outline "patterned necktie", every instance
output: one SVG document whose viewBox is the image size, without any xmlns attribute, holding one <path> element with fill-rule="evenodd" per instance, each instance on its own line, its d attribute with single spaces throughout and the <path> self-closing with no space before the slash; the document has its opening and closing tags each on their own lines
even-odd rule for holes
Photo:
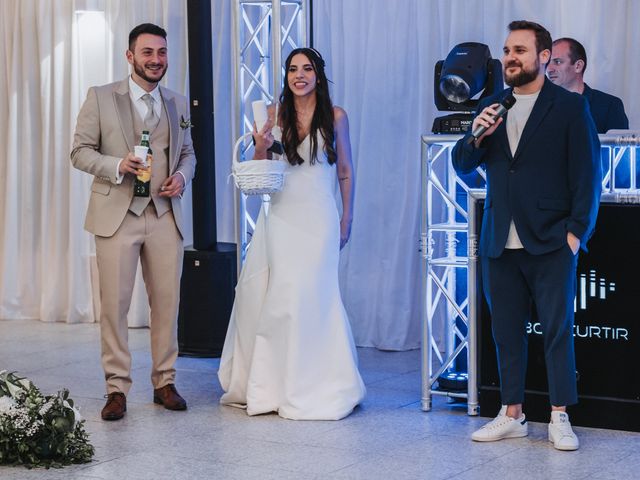
<svg viewBox="0 0 640 480">
<path fill-rule="evenodd" d="M 143 121 L 146 129 L 151 130 L 157 125 L 158 121 L 158 117 L 155 112 L 154 107 L 154 98 L 148 93 L 142 96 L 142 100 L 143 100 L 147 107 L 147 112 L 145 117 Z"/>
</svg>

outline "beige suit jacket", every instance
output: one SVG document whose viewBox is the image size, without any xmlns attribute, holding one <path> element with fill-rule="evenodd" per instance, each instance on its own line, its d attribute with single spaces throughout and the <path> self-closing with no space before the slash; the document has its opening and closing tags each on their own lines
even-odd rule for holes
<svg viewBox="0 0 640 480">
<path fill-rule="evenodd" d="M 128 78 L 122 81 L 102 86 L 90 88 L 86 99 L 79 113 L 71 155 L 72 164 L 77 168 L 94 176 L 88 208 L 85 221 L 85 230 L 99 236 L 110 237 L 116 232 L 126 215 L 132 200 L 134 175 L 126 174 L 121 184 L 117 184 L 116 174 L 118 162 L 130 152 L 139 141 L 133 126 L 132 107 L 129 94 Z M 196 161 L 189 128 L 180 127 L 181 120 L 189 119 L 188 103 L 186 97 L 160 86 L 160 91 L 170 126 L 169 175 L 181 172 L 188 184 L 194 176 Z M 183 236 L 183 225 L 180 197 L 171 198 L 174 217 L 179 231 Z"/>
</svg>

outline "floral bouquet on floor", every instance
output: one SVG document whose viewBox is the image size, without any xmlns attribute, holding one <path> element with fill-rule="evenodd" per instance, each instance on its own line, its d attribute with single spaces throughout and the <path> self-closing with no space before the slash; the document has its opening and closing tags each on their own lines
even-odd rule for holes
<svg viewBox="0 0 640 480">
<path fill-rule="evenodd" d="M 90 462 L 94 454 L 94 447 L 88 442 L 88 435 L 84 429 L 84 424 L 66 388 L 53 395 L 43 395 L 32 382 L 3 369 L 0 373 L 0 464 L 23 465 L 29 468 L 39 466 L 60 468 L 65 465 Z"/>
</svg>

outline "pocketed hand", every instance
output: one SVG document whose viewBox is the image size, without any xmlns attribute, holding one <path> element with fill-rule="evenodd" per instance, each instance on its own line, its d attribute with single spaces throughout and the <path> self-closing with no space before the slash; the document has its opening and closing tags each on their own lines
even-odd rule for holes
<svg viewBox="0 0 640 480">
<path fill-rule="evenodd" d="M 570 248 L 574 255 L 576 255 L 577 254 L 580 247 L 580 239 L 572 233 L 568 231 L 567 236 L 567 242 Z"/>
</svg>

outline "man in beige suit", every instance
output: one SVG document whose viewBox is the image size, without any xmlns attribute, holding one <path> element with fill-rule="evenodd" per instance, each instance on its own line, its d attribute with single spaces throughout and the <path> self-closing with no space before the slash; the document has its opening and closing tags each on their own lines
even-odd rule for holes
<svg viewBox="0 0 640 480">
<path fill-rule="evenodd" d="M 137 266 L 140 261 L 151 308 L 150 332 L 152 359 L 151 379 L 154 389 L 154 402 L 172 410 L 186 410 L 186 403 L 175 388 L 175 362 L 178 354 L 177 337 L 177 317 L 183 256 L 183 223 L 181 215 L 181 195 L 186 185 L 193 178 L 196 162 L 189 127 L 187 98 L 158 85 L 168 68 L 166 30 L 152 24 L 142 24 L 131 30 L 126 58 L 133 68 L 132 75 L 123 81 L 90 89 L 78 117 L 71 159 L 75 167 L 94 176 L 84 229 L 95 235 L 96 251 L 100 283 L 101 311 L 100 319 L 102 358 L 107 390 L 107 401 L 101 415 L 104 420 L 118 420 L 126 413 L 126 397 L 131 386 L 131 356 L 128 346 L 127 318 Z M 142 130 L 150 130 L 150 144 L 153 154 L 150 197 L 134 196 L 134 179 L 143 162 L 132 153 L 140 140 Z"/>
</svg>

